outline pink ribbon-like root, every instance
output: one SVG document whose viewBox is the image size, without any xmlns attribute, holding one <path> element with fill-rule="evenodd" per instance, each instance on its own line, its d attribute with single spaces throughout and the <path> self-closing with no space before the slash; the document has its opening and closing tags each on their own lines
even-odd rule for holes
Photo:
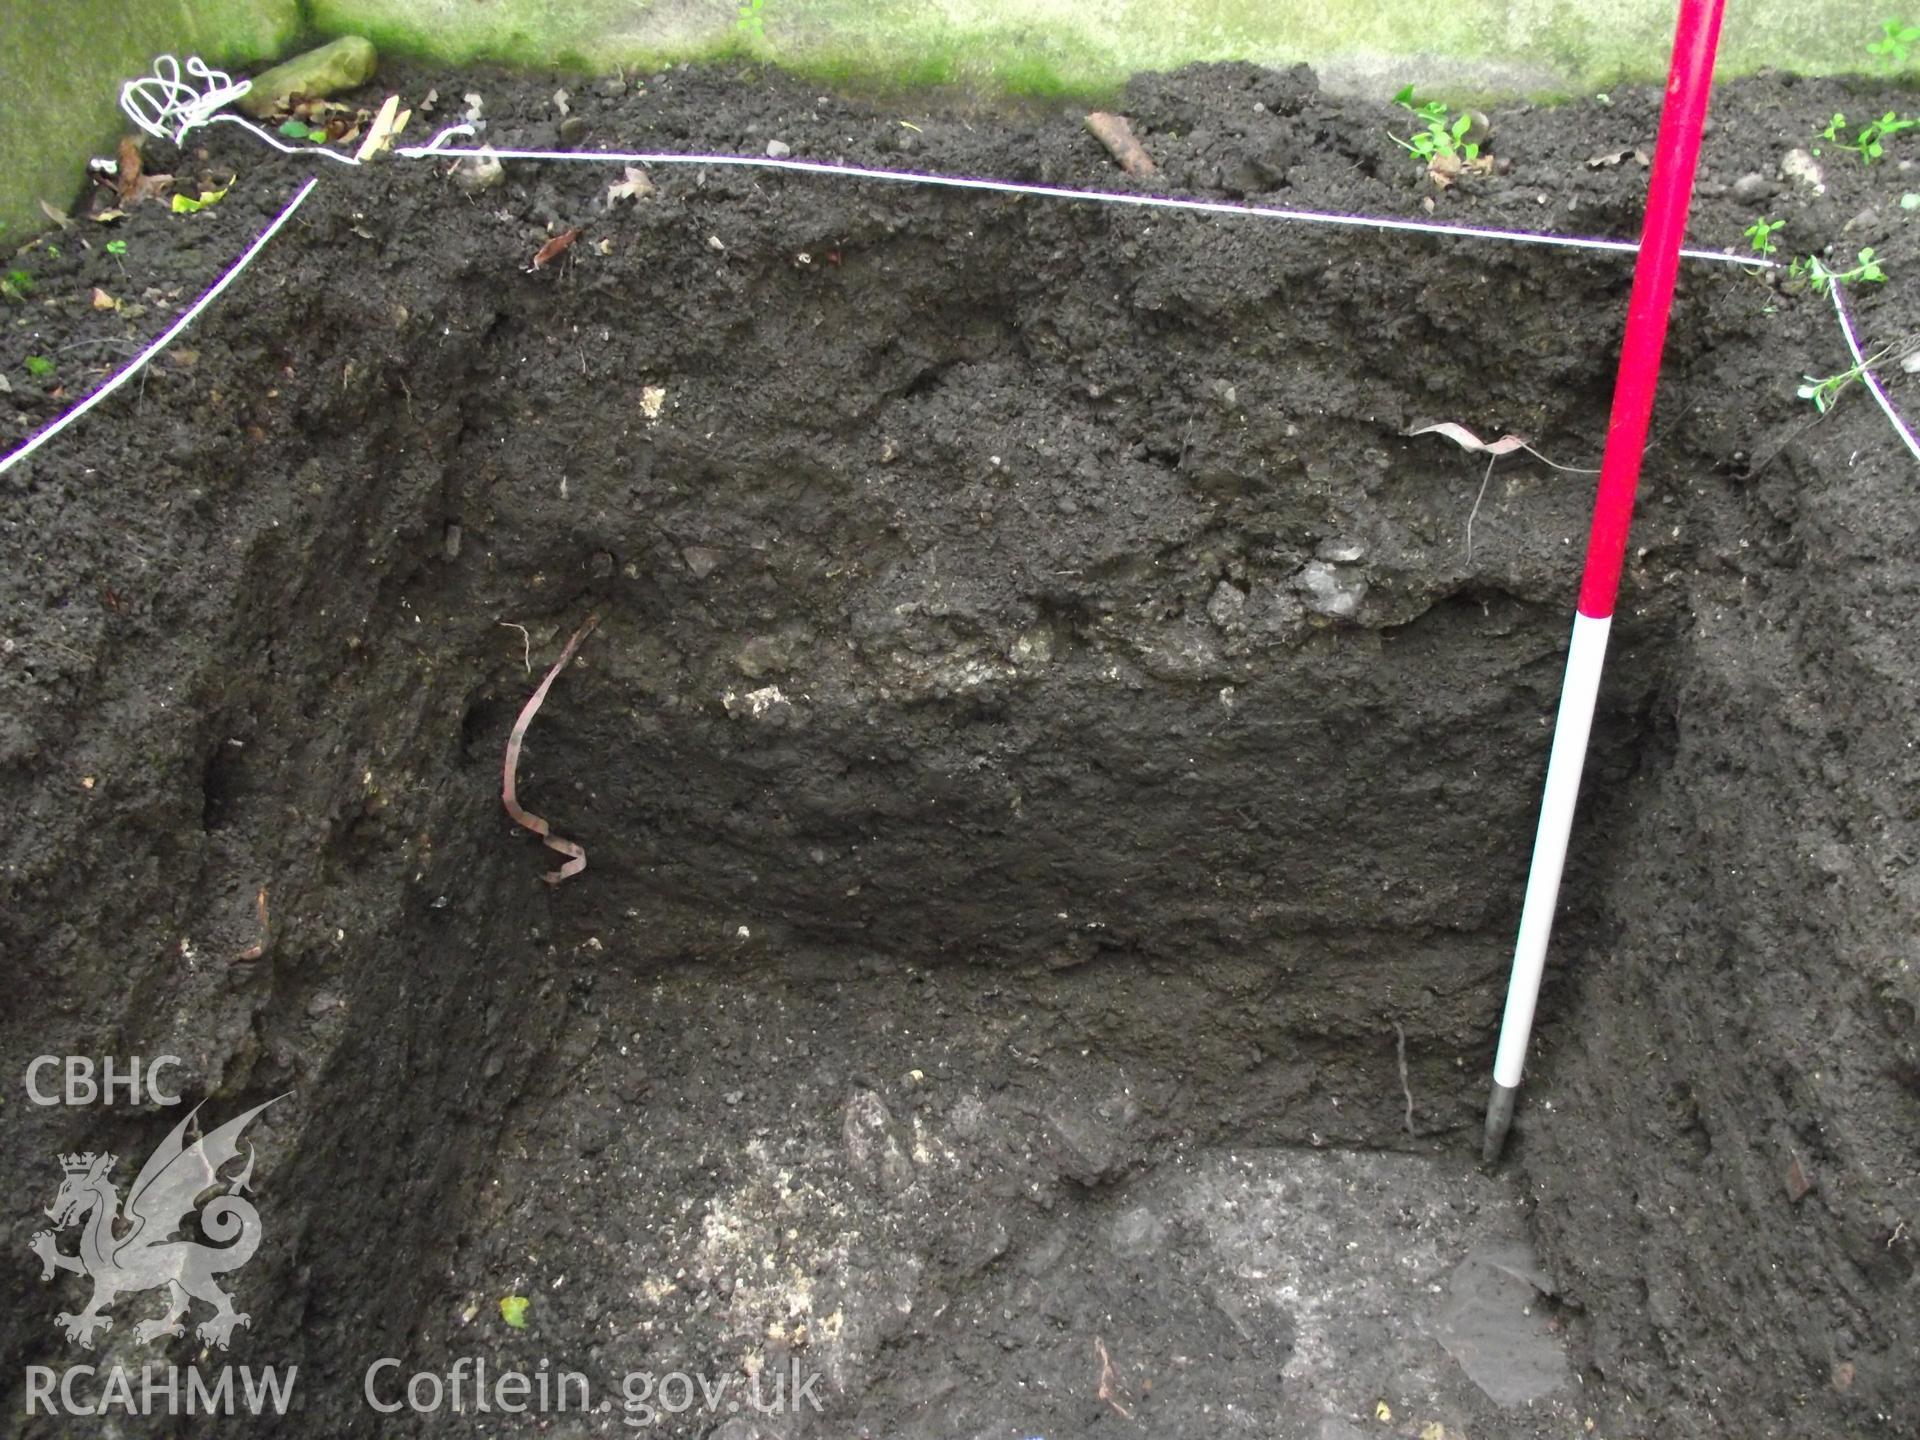
<svg viewBox="0 0 1920 1440">
<path fill-rule="evenodd" d="M 567 643 L 560 656 L 521 710 L 506 744 L 503 768 L 503 804 L 510 817 L 520 826 L 540 836 L 548 847 L 569 857 L 558 869 L 547 873 L 544 878 L 549 885 L 556 885 L 586 869 L 586 852 L 579 844 L 554 834 L 545 819 L 524 809 L 516 800 L 516 781 L 520 752 L 526 730 L 543 703 L 556 678 L 572 659 L 581 643 L 598 624 L 598 615 L 591 615 Z"/>
</svg>

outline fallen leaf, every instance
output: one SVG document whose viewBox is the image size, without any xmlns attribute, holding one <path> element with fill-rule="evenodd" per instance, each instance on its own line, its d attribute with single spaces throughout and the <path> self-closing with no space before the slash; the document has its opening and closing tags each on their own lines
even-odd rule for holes
<svg viewBox="0 0 1920 1440">
<path fill-rule="evenodd" d="M 97 310 L 114 310 L 119 308 L 119 302 L 101 288 L 95 287 L 91 293 L 91 303 L 93 308 Z"/>
<path fill-rule="evenodd" d="M 578 238 L 581 232 L 579 227 L 573 227 L 555 236 L 540 247 L 533 257 L 530 268 L 536 271 L 546 267 L 571 247 Z"/>
<path fill-rule="evenodd" d="M 230 187 L 224 187 L 217 190 L 203 191 L 196 200 L 180 193 L 172 196 L 171 207 L 172 211 L 177 214 L 185 214 L 194 213 L 215 204 L 224 197 Z"/>
<path fill-rule="evenodd" d="M 617 202 L 623 199 L 637 200 L 651 195 L 655 191 L 650 179 L 644 170 L 627 165 L 624 169 L 625 179 L 609 186 L 607 196 L 607 203 L 610 208 Z"/>
<path fill-rule="evenodd" d="M 137 204 L 146 201 L 163 198 L 174 183 L 174 177 L 170 174 L 143 174 L 131 188 L 126 200 L 130 204 Z"/>
<path fill-rule="evenodd" d="M 108 223 L 125 218 L 126 211 L 122 209 L 109 209 L 95 213 L 90 217 L 97 223 Z"/>
<path fill-rule="evenodd" d="M 1615 167 L 1630 159 L 1634 161 L 1644 168 L 1650 163 L 1649 158 L 1643 150 L 1636 148 L 1627 148 L 1613 152 L 1609 152 L 1589 158 L 1586 163 L 1589 168 L 1608 168 Z"/>
<path fill-rule="evenodd" d="M 595 243 L 594 248 L 597 253 L 603 256 L 608 256 L 613 253 L 614 245 L 612 239 L 608 238 Z"/>
<path fill-rule="evenodd" d="M 1386 1400 L 1381 1400 L 1376 1403 L 1375 1414 L 1377 1420 L 1384 1424 L 1392 1422 L 1392 1411 Z"/>
<path fill-rule="evenodd" d="M 117 153 L 117 169 L 115 188 L 122 204 L 130 203 L 142 173 L 143 162 L 137 140 L 131 136 L 123 136 L 119 143 Z"/>
<path fill-rule="evenodd" d="M 47 217 L 62 229 L 69 228 L 72 222 L 69 216 L 64 212 L 43 199 L 39 199 L 38 204 L 40 209 Z"/>
<path fill-rule="evenodd" d="M 1409 438 L 1430 433 L 1437 433 L 1453 440 L 1464 449 L 1496 456 L 1503 456 L 1528 447 L 1523 437 L 1508 435 L 1492 442 L 1484 442 L 1460 425 L 1449 422 L 1441 422 L 1405 432 Z"/>
</svg>

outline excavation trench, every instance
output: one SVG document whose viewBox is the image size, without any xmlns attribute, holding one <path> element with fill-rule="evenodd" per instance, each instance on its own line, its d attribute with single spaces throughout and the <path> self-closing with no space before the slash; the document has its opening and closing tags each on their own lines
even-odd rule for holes
<svg viewBox="0 0 1920 1440">
<path fill-rule="evenodd" d="M 1611 1434 L 1796 1433 L 1786 1397 L 1811 1391 L 1826 1417 L 1912 1409 L 1894 1376 L 1913 1331 L 1913 763 L 1906 745 L 1916 669 L 1890 638 L 1913 613 L 1913 490 L 1863 405 L 1809 438 L 1766 387 L 1832 348 L 1823 315 L 1733 271 L 1687 273 L 1564 905 L 1536 1073 L 1508 1174 L 1474 1171 L 1480 1108 L 1558 682 L 1591 482 L 1515 456 L 1492 470 L 1417 425 L 1518 431 L 1563 465 L 1596 465 L 1629 271 L 1621 258 L 721 172 L 656 172 L 654 195 L 608 210 L 603 172 L 530 165 L 471 201 L 432 168 L 393 165 L 328 181 L 186 363 L 6 481 L 16 640 L 6 679 L 8 1055 L 172 1053 L 218 1110 L 293 1092 L 258 1128 L 269 1243 L 248 1275 L 248 1354 L 302 1365 L 298 1435 L 388 1432 L 360 1392 L 373 1358 L 444 1373 L 458 1356 L 583 1370 L 617 1402 L 554 1433 L 621 1433 L 623 1372 L 819 1373 L 825 1417 L 660 1416 L 665 1434 L 1079 1435 L 1127 1418 L 1176 1434 L 1335 1435 L 1383 1410 L 1471 1434 L 1555 1434 L 1597 1412 Z M 1138 83 L 1127 103 L 1180 189 L 1365 209 L 1413 205 L 1396 166 L 1302 76 L 1223 68 Z M 854 156 L 1079 185 L 1108 178 L 1071 120 L 927 116 L 909 145 L 881 111 L 696 74 L 581 105 L 608 143 L 867 145 Z M 1636 180 L 1547 159 L 1650 124 L 1655 96 L 1532 115 L 1532 172 L 1488 184 L 1470 221 L 1515 225 L 1543 186 L 1588 229 L 1631 230 Z M 1539 1276 L 1504 1379 L 1461 1363 L 1462 1257 L 1534 1245 Z M 55 1148 L 151 1148 L 157 1115 L 7 1111 L 24 1246 Z M 589 855 L 573 881 L 499 806 L 504 740 L 539 677 L 590 613 L 600 622 L 529 728 L 519 796 Z M 541 87 L 487 78 L 488 114 L 536 146 L 553 119 Z M 1765 85 L 1734 93 L 1718 145 L 1764 149 Z M 58 1338 L 32 1305 L 2 1321 L 11 1356 L 43 1364 Z M 282 163 L 210 135 L 271 211 Z M 570 257 L 527 273 L 543 234 L 584 224 Z M 507 1293 L 531 1298 L 528 1333 L 499 1323 Z"/>
</svg>

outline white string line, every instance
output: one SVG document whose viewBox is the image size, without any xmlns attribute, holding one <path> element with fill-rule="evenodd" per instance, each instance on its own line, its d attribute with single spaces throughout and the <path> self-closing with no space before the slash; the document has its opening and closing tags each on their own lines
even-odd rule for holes
<svg viewBox="0 0 1920 1440">
<path fill-rule="evenodd" d="M 1864 357 L 1841 299 L 1841 284 L 1833 280 L 1828 287 L 1847 347 L 1864 382 L 1904 443 L 1916 459 L 1920 461 L 1920 442 L 1895 409 Z"/>
<path fill-rule="evenodd" d="M 710 154 L 579 152 L 453 147 L 443 143 L 452 133 L 473 133 L 469 126 L 454 126 L 425 146 L 396 147 L 394 154 L 409 158 L 457 157 L 533 161 L 581 161 L 643 165 L 732 166 L 1120 205 L 1336 226 L 1638 254 L 1639 242 L 1463 226 L 1349 214 L 1298 210 L 1238 203 L 1075 189 L 995 180 L 766 157 Z M 1699 249 L 1682 249 L 1679 253 L 1686 258 L 1758 269 L 1776 268 L 1776 262 L 1757 256 L 1743 256 Z"/>
<path fill-rule="evenodd" d="M 320 181 L 312 176 L 236 261 L 174 323 L 121 370 L 75 406 L 0 461 L 0 475 L 6 472 L 107 398 L 143 368 L 210 306 L 257 256 L 297 210 Z"/>
</svg>

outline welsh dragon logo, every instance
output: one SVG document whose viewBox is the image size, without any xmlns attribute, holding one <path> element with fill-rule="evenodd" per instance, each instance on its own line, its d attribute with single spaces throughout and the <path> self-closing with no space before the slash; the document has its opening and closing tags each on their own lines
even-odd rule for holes
<svg viewBox="0 0 1920 1440">
<path fill-rule="evenodd" d="M 141 1344 L 181 1335 L 193 1298 L 213 1306 L 215 1313 L 195 1327 L 198 1338 L 226 1349 L 233 1329 L 251 1322 L 215 1282 L 216 1276 L 239 1269 L 255 1255 L 262 1233 L 258 1211 L 246 1198 L 255 1159 L 251 1144 L 242 1149 L 240 1138 L 247 1125 L 274 1101 L 267 1101 L 189 1144 L 183 1139 L 199 1108 L 185 1116 L 140 1169 L 124 1206 L 109 1177 L 118 1157 L 93 1153 L 61 1155 L 63 1181 L 48 1214 L 56 1228 L 35 1233 L 29 1246 L 42 1260 L 44 1281 L 65 1270 L 89 1276 L 95 1286 L 90 1302 L 80 1314 L 60 1313 L 56 1322 L 68 1339 L 92 1349 L 96 1332 L 110 1330 L 114 1319 L 104 1311 L 121 1295 L 165 1287 L 169 1295 L 165 1316 L 138 1324 L 134 1333 Z M 77 1255 L 57 1249 L 56 1231 L 82 1224 Z M 176 1237 L 176 1230 L 197 1214 L 200 1229 L 214 1244 Z M 223 1180 L 219 1171 L 245 1156 L 238 1175 Z"/>
</svg>

